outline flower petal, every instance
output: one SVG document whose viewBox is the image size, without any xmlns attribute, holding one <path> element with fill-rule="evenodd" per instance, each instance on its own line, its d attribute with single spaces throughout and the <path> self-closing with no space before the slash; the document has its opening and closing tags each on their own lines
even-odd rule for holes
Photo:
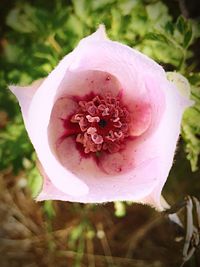
<svg viewBox="0 0 200 267">
<path fill-rule="evenodd" d="M 155 177 L 156 173 L 155 167 L 159 172 L 159 166 L 155 166 L 154 159 L 152 159 L 142 165 L 138 167 L 134 175 L 123 175 L 116 177 L 109 176 L 99 177 L 88 177 L 88 181 L 87 181 L 90 185 L 90 190 L 88 194 L 78 197 L 78 198 L 68 194 L 65 194 L 56 188 L 49 179 L 47 175 L 46 176 L 43 170 L 42 172 L 44 179 L 43 189 L 37 198 L 38 201 L 46 200 L 51 199 L 58 200 L 62 200 L 75 202 L 90 203 L 99 203 L 111 201 L 122 200 L 128 200 L 138 202 L 147 195 L 149 195 L 155 187 L 158 181 Z M 84 167 L 87 163 L 85 170 L 91 164 L 87 161 L 83 160 L 81 167 Z M 148 176 L 148 181 L 146 178 L 148 173 L 152 175 Z"/>
<path fill-rule="evenodd" d="M 73 174 L 71 173 L 63 167 L 52 152 L 48 142 L 48 127 L 50 115 L 54 104 L 54 99 L 72 58 L 70 54 L 64 58 L 56 68 L 44 81 L 39 87 L 38 90 L 34 91 L 34 94 L 30 94 L 28 105 L 24 99 L 27 99 L 25 91 L 20 92 L 20 93 L 15 90 L 13 90 L 19 98 L 22 108 L 25 124 L 31 140 L 36 150 L 38 157 L 55 186 L 62 191 L 69 194 L 78 196 L 84 194 L 88 192 L 88 187 L 80 180 Z"/>
<path fill-rule="evenodd" d="M 134 96 L 135 99 L 146 93 L 145 86 L 143 82 L 143 78 L 146 74 L 150 73 L 157 77 L 166 75 L 162 67 L 146 56 L 142 54 L 136 50 L 129 47 L 113 41 L 107 39 L 103 39 L 95 38 L 98 34 L 100 29 L 98 31 L 90 36 L 85 38 L 81 40 L 78 46 L 74 51 L 75 56 L 73 62 L 70 66 L 70 71 L 77 70 L 98 70 L 107 72 L 115 76 L 123 86 L 123 88 L 128 96 Z"/>
<path fill-rule="evenodd" d="M 191 98 L 190 97 L 190 86 L 188 81 L 185 77 L 178 73 L 174 72 L 167 72 L 167 79 L 175 85 L 178 89 L 181 95 L 187 99 Z"/>
<path fill-rule="evenodd" d="M 152 193 L 143 200 L 141 202 L 150 204 L 159 210 L 163 209 L 160 199 L 162 189 L 165 183 L 172 165 L 173 163 L 173 156 L 175 152 L 177 142 L 179 137 L 181 125 L 181 121 L 183 113 L 187 107 L 191 106 L 192 103 L 187 97 L 181 96 L 177 88 L 173 83 L 169 82 L 165 82 L 166 90 L 165 94 L 166 106 L 162 119 L 156 131 L 145 141 L 140 143 L 138 147 L 138 152 L 136 156 L 138 160 L 143 157 L 145 151 L 150 155 L 158 156 L 157 158 L 159 162 L 160 168 L 160 175 L 158 178 L 159 182 L 154 189 Z"/>
<path fill-rule="evenodd" d="M 27 86 L 18 86 L 10 85 L 9 88 L 13 94 L 17 97 L 18 100 L 22 110 L 22 114 L 24 118 L 27 118 L 29 107 L 32 99 L 37 90 L 44 80 L 45 79 L 40 79 L 38 80 L 33 82 L 31 85 Z"/>
</svg>

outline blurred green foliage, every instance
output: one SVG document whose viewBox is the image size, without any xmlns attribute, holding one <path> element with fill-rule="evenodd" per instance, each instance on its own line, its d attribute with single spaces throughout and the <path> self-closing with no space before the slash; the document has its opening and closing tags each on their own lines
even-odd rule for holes
<svg viewBox="0 0 200 267">
<path fill-rule="evenodd" d="M 0 170 L 12 166 L 14 173 L 24 168 L 27 172 L 28 182 L 35 197 L 42 183 L 41 178 L 35 166 L 36 157 L 23 125 L 19 107 L 15 98 L 7 89 L 7 85 L 12 84 L 26 85 L 37 79 L 44 77 L 55 67 L 60 59 L 74 48 L 81 38 L 95 31 L 100 23 L 105 23 L 108 35 L 111 39 L 116 40 L 135 48 L 153 58 L 167 70 L 180 72 L 188 78 L 191 84 L 192 96 L 196 104 L 185 112 L 182 127 L 182 135 L 185 142 L 185 150 L 193 171 L 197 170 L 200 151 L 200 73 L 198 67 L 198 60 L 195 56 L 194 45 L 200 36 L 200 23 L 196 20 L 187 20 L 183 17 L 173 18 L 169 12 L 168 8 L 162 1 L 128 0 L 103 0 L 99 1 L 85 0 L 78 0 L 66 1 L 59 0 L 55 1 L 32 1 L 32 5 L 27 1 L 16 1 L 8 8 L 4 7 L 7 13 L 1 30 L 2 34 L 0 41 L 1 48 L 0 61 L 0 114 L 5 111 L 8 116 L 6 123 L 1 123 L 0 142 Z M 116 203 L 116 216 L 124 216 L 124 204 Z M 49 209 L 47 204 L 47 214 Z M 23 164 L 28 162 L 31 164 Z"/>
</svg>

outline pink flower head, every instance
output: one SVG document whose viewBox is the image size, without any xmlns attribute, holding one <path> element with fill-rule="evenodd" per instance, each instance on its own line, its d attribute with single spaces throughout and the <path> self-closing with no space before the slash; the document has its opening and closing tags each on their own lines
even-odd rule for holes
<svg viewBox="0 0 200 267">
<path fill-rule="evenodd" d="M 148 204 L 161 209 L 160 199 L 161 191 L 172 165 L 176 144 L 179 136 L 182 113 L 191 103 L 188 97 L 181 95 L 176 84 L 168 79 L 162 67 L 146 56 L 131 48 L 106 38 L 104 27 L 100 26 L 96 32 L 80 41 L 74 51 L 64 57 L 54 70 L 41 82 L 37 82 L 27 87 L 21 87 L 11 86 L 10 89 L 19 100 L 26 128 L 37 153 L 40 163 L 39 167 L 44 178 L 43 188 L 37 199 L 42 200 L 53 199 L 87 203 L 96 203 L 120 200 L 128 200 Z"/>
</svg>

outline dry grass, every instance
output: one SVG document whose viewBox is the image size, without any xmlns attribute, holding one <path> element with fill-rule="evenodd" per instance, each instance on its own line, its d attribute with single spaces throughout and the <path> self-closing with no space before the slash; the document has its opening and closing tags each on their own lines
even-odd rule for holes
<svg viewBox="0 0 200 267">
<path fill-rule="evenodd" d="M 76 267 L 81 266 L 95 267 L 106 266 L 112 267 L 117 266 L 153 267 L 166 266 L 179 266 L 181 262 L 181 255 L 183 240 L 177 243 L 178 237 L 183 236 L 183 232 L 180 228 L 158 213 L 148 207 L 134 204 L 127 207 L 127 213 L 125 217 L 121 218 L 115 218 L 113 204 L 97 205 L 85 205 L 54 201 L 53 204 L 56 216 L 52 219 L 47 216 L 42 203 L 37 203 L 31 199 L 29 190 L 25 187 L 20 186 L 20 181 L 22 174 L 14 177 L 9 169 L 8 170 L 0 175 L 0 189 L 1 193 L 0 200 L 0 253 L 1 267 L 12 267 L 59 266 L 72 266 Z"/>
</svg>

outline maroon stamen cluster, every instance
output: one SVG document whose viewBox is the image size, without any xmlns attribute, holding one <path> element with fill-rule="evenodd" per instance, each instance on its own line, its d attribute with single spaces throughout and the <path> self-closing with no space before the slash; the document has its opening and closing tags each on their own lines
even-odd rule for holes
<svg viewBox="0 0 200 267">
<path fill-rule="evenodd" d="M 112 97 L 111 95 L 107 95 L 103 97 L 97 95 L 89 101 L 79 101 L 79 108 L 75 114 L 71 118 L 71 122 L 79 125 L 80 129 L 80 133 L 77 134 L 76 138 L 76 142 L 83 144 L 85 154 L 86 153 L 95 152 L 99 152 L 103 150 L 112 153 L 119 151 L 123 147 L 124 139 L 129 136 L 129 129 L 130 115 L 128 111 L 125 107 L 120 105 L 119 97 Z"/>
</svg>

